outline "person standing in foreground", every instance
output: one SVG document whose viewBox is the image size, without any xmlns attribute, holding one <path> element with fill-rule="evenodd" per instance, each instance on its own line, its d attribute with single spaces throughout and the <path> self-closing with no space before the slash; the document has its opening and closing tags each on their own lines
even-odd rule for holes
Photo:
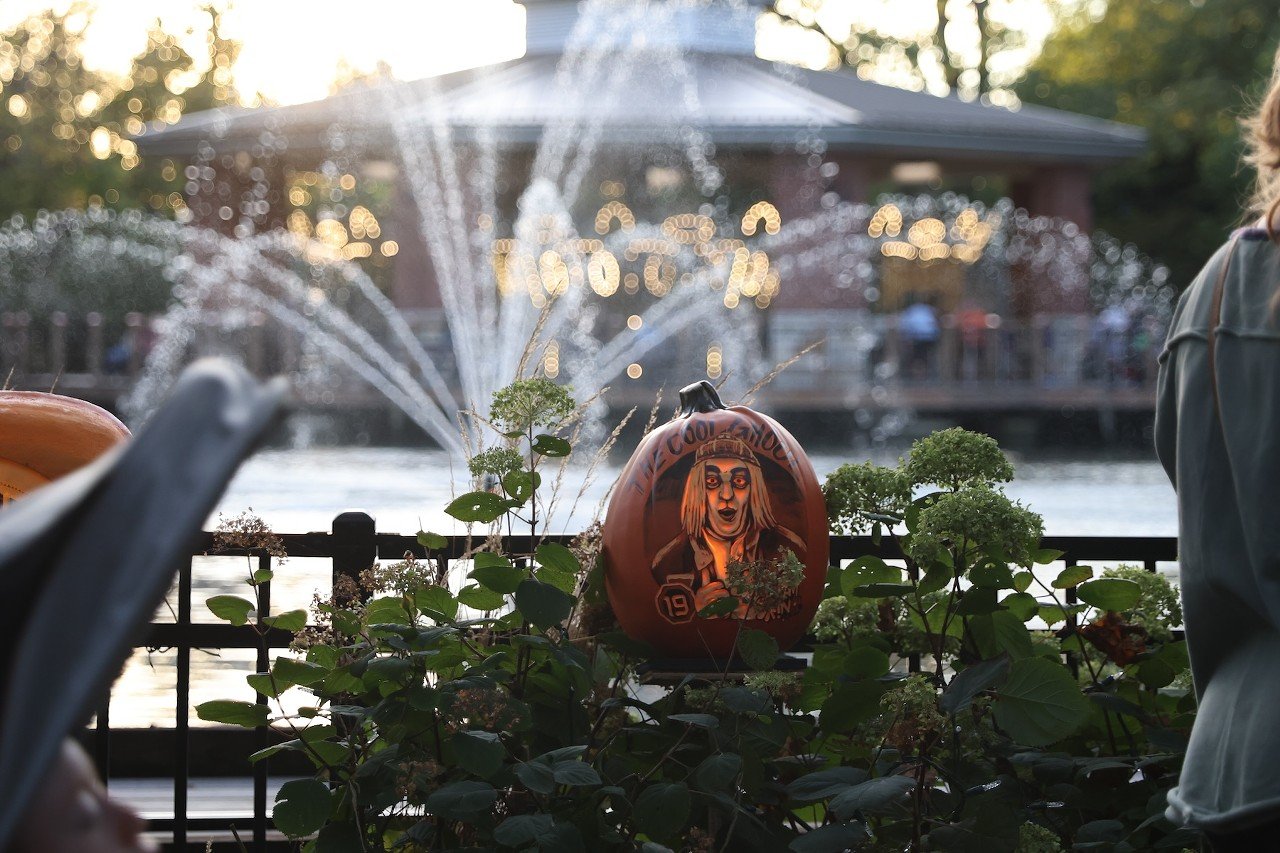
<svg viewBox="0 0 1280 853">
<path fill-rule="evenodd" d="M 1169 792 L 1169 819 L 1204 831 L 1216 852 L 1272 849 L 1280 829 L 1280 729 L 1276 708 L 1280 693 L 1280 513 L 1280 239 L 1280 60 L 1279 53 L 1270 89 L 1258 113 L 1248 121 L 1249 163 L 1257 169 L 1257 190 L 1250 209 L 1263 215 L 1254 226 L 1238 230 L 1207 264 L 1179 301 L 1160 360 L 1155 435 L 1157 453 L 1178 494 L 1180 580 L 1193 681 L 1199 705 L 1178 786 Z"/>
</svg>

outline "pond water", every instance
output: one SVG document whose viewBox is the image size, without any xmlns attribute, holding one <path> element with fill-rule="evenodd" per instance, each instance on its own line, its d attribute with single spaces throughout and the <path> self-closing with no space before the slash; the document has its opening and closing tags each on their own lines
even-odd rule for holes
<svg viewBox="0 0 1280 853">
<path fill-rule="evenodd" d="M 359 508 L 375 517 L 379 531 L 410 534 L 422 528 L 441 533 L 461 532 L 461 527 L 442 511 L 453 496 L 466 490 L 464 468 L 439 451 L 386 448 L 330 448 L 264 451 L 245 463 L 208 523 L 216 526 L 219 512 L 229 517 L 251 508 L 276 531 L 292 533 L 328 530 L 336 513 Z M 1153 457 L 1132 455 L 1112 458 L 1072 458 L 1043 456 L 1015 459 L 1016 477 L 1005 491 L 1043 516 L 1047 535 L 1173 536 L 1177 522 L 1175 499 L 1165 474 Z M 174 696 L 176 653 L 139 651 L 130 661 L 116 687 L 111 712 L 112 726 L 172 726 L 175 714 Z M 218 653 L 193 652 L 191 704 L 225 698 L 253 699 L 243 677 L 254 669 L 252 651 L 229 650 Z M 612 465 L 589 477 L 579 468 L 565 471 L 550 532 L 577 532 L 594 519 L 620 466 Z M 277 570 L 272 592 L 274 612 L 308 606 L 314 593 L 327 587 L 331 569 L 328 560 L 293 558 Z M 241 580 L 248 572 L 245 558 L 198 558 L 194 568 L 193 618 L 199 622 L 216 622 L 203 603 L 214 594 L 244 594 Z M 844 462 L 864 460 L 828 453 L 811 457 L 820 479 Z M 286 694 L 290 706 L 306 703 L 307 695 L 297 688 Z M 544 473 L 544 485 L 551 486 L 556 480 L 554 467 Z M 156 619 L 172 621 L 170 605 L 164 606 Z M 886 453 L 874 461 L 890 465 L 897 456 Z"/>
</svg>

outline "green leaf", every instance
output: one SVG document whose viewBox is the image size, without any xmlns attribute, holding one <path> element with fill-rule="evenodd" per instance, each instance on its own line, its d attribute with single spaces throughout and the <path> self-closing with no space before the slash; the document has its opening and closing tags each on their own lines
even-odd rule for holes
<svg viewBox="0 0 1280 853">
<path fill-rule="evenodd" d="M 953 570 L 950 566 L 939 563 L 935 563 L 929 567 L 924 576 L 920 581 L 917 587 L 918 594 L 925 595 L 943 589 L 950 584 L 954 576 Z"/>
<path fill-rule="evenodd" d="M 715 599 L 698 611 L 698 616 L 702 618 L 711 618 L 729 615 L 735 611 L 739 604 L 739 598 L 730 595 Z"/>
<path fill-rule="evenodd" d="M 549 566 L 544 566 L 536 570 L 536 578 L 544 583 L 550 584 L 563 592 L 571 595 L 575 592 L 577 585 L 577 575 L 563 572 L 556 568 Z"/>
<path fill-rule="evenodd" d="M 742 757 L 732 753 L 719 753 L 704 759 L 695 770 L 693 776 L 695 785 L 701 790 L 709 792 L 732 792 L 737 778 L 742 770 Z"/>
<path fill-rule="evenodd" d="M 1052 582 L 1052 587 L 1059 589 L 1066 589 L 1074 587 L 1093 577 L 1093 570 L 1090 566 L 1078 565 L 1065 568 Z"/>
<path fill-rule="evenodd" d="M 880 598 L 901 597 L 911 593 L 914 589 L 911 584 L 899 583 L 872 583 L 852 589 L 848 592 L 848 596 L 864 598 Z"/>
<path fill-rule="evenodd" d="M 915 787 L 916 783 L 914 779 L 901 776 L 888 776 L 871 779 L 855 786 L 835 796 L 828 804 L 828 811 L 841 820 L 847 820 L 857 813 L 872 814 L 881 814 L 893 811 L 905 803 L 907 793 Z"/>
<path fill-rule="evenodd" d="M 556 785 L 553 772 L 549 765 L 540 761 L 519 763 L 514 770 L 515 775 L 529 790 L 546 795 L 554 792 Z"/>
<path fill-rule="evenodd" d="M 575 600 L 569 595 L 554 586 L 531 579 L 526 579 L 519 584 L 515 594 L 516 606 L 527 620 L 537 626 L 544 629 L 560 625 L 571 613 Z"/>
<path fill-rule="evenodd" d="M 637 797 L 632 815 L 636 829 L 651 838 L 664 839 L 675 835 L 686 823 L 690 814 L 691 802 L 689 791 L 685 783 L 658 783 L 645 788 Z"/>
<path fill-rule="evenodd" d="M 270 698 L 275 698 L 295 685 L 285 680 L 277 678 L 273 682 L 272 677 L 266 673 L 256 673 L 245 676 L 247 684 L 257 693 Z"/>
<path fill-rule="evenodd" d="M 843 572 L 841 583 L 843 591 L 847 596 L 854 589 L 872 584 L 899 584 L 903 582 L 903 572 L 901 568 L 891 566 L 879 557 L 871 556 L 864 556 L 850 563 Z"/>
<path fill-rule="evenodd" d="M 954 715 L 968 708 L 978 694 L 992 687 L 1007 675 L 1010 667 L 1010 660 L 1006 655 L 1001 657 L 971 665 L 955 676 L 942 695 L 939 705 L 946 714 Z"/>
<path fill-rule="evenodd" d="M 842 853 L 850 849 L 859 849 L 870 839 L 864 825 L 860 823 L 824 825 L 810 830 L 792 840 L 788 849 L 796 853 Z"/>
<path fill-rule="evenodd" d="M 240 626 L 247 624 L 249 613 L 255 609 L 255 604 L 239 596 L 225 595 L 219 595 L 207 599 L 206 604 L 213 615 L 228 622 L 233 625 Z"/>
<path fill-rule="evenodd" d="M 504 846 L 518 848 L 536 841 L 554 830 L 554 818 L 547 814 L 523 814 L 509 817 L 494 829 L 493 836 L 495 841 Z"/>
<path fill-rule="evenodd" d="M 274 663 L 272 671 L 276 678 L 294 684 L 308 686 L 323 680 L 330 672 L 330 668 L 313 663 L 285 657 L 277 657 Z"/>
<path fill-rule="evenodd" d="M 707 729 L 717 728 L 719 721 L 714 715 L 702 713 L 680 713 L 669 715 L 667 719 L 672 721 Z"/>
<path fill-rule="evenodd" d="M 1034 575 L 1029 571 L 1020 571 L 1015 574 L 1013 578 L 1013 588 L 1020 593 L 1024 593 L 1030 586 L 1034 579 Z"/>
<path fill-rule="evenodd" d="M 1123 611 L 1131 608 L 1140 600 L 1141 588 L 1135 581 L 1119 578 L 1100 578 L 1080 585 L 1077 590 L 1078 597 L 1083 601 L 1103 610 L 1114 611 Z"/>
<path fill-rule="evenodd" d="M 489 808 L 497 800 L 497 793 L 493 786 L 483 782 L 469 781 L 453 782 L 437 790 L 428 797 L 424 805 L 426 812 L 453 820 L 466 820 Z"/>
<path fill-rule="evenodd" d="M 551 766 L 553 778 L 556 783 L 569 786 L 587 786 L 600 785 L 602 781 L 598 773 L 591 765 L 577 759 L 565 759 L 557 762 Z"/>
<path fill-rule="evenodd" d="M 1009 654 L 1015 661 L 1034 655 L 1034 648 L 1029 630 L 1018 616 L 1009 611 L 996 611 L 989 616 L 992 633 L 991 639 L 994 649 L 990 650 L 992 655 L 1002 652 Z"/>
<path fill-rule="evenodd" d="M 1088 609 L 1087 605 L 1080 604 L 1064 606 L 1054 604 L 1050 605 L 1040 605 L 1038 615 L 1049 627 L 1058 622 L 1062 622 L 1072 615 L 1077 615 Z"/>
<path fill-rule="evenodd" d="M 967 590 L 964 590 L 954 611 L 956 615 L 967 616 L 990 614 L 997 610 L 998 606 L 996 599 L 997 590 L 989 587 L 972 587 Z"/>
<path fill-rule="evenodd" d="M 550 542 L 544 542 L 538 546 L 535 552 L 535 559 L 538 564 L 544 567 L 549 567 L 564 573 L 575 575 L 580 571 L 581 567 L 577 558 L 568 548 L 558 543 Z"/>
<path fill-rule="evenodd" d="M 506 751 L 498 735 L 488 731 L 465 731 L 454 734 L 450 740 L 456 760 L 461 767 L 477 776 L 488 778 L 502 766 Z"/>
<path fill-rule="evenodd" d="M 509 564 L 505 566 L 497 565 L 476 566 L 467 576 L 476 581 L 489 590 L 502 594 L 510 594 L 515 592 L 521 581 L 527 578 L 526 572 L 522 569 Z"/>
<path fill-rule="evenodd" d="M 457 598 L 460 603 L 469 607 L 486 612 L 494 610 L 503 606 L 506 600 L 504 596 L 500 594 L 477 585 L 470 585 L 459 590 Z"/>
<path fill-rule="evenodd" d="M 739 655 L 746 664 L 756 671 L 771 670 L 777 662 L 779 655 L 779 647 L 776 640 L 766 632 L 755 629 L 748 629 L 741 633 L 737 642 L 737 650 Z"/>
<path fill-rule="evenodd" d="M 251 577 L 251 584 L 255 586 L 272 580 L 274 576 L 274 572 L 270 569 L 259 569 L 254 571 Z"/>
<path fill-rule="evenodd" d="M 300 838 L 316 832 L 325 824 L 332 812 L 332 796 L 327 784 L 313 779 L 305 779 L 285 782 L 276 794 L 272 819 L 278 829 L 290 838 Z"/>
<path fill-rule="evenodd" d="M 195 710 L 199 719 L 210 722 L 221 723 L 249 728 L 254 728 L 266 725 L 269 717 L 268 707 L 260 704 L 227 700 L 215 700 L 196 705 Z"/>
<path fill-rule="evenodd" d="M 1071 734 L 1090 717 L 1090 705 L 1072 674 L 1062 665 L 1037 656 L 1013 662 L 1007 680 L 996 693 L 993 711 L 996 723 L 1017 743 L 1028 746 L 1046 746 Z"/>
<path fill-rule="evenodd" d="M 757 714 L 764 713 L 771 706 L 772 701 L 766 692 L 745 687 L 731 687 L 722 689 L 719 694 L 720 701 L 729 712 L 741 714 Z"/>
<path fill-rule="evenodd" d="M 852 678 L 858 680 L 877 678 L 886 674 L 889 670 L 890 663 L 888 655 L 879 649 L 868 645 L 862 645 L 853 649 L 845 656 L 842 668 L 842 672 Z"/>
<path fill-rule="evenodd" d="M 370 625 L 381 624 L 409 625 L 410 621 L 409 615 L 405 609 L 403 599 L 398 596 L 383 596 L 371 600 L 366 604 L 365 613 L 366 623 Z"/>
<path fill-rule="evenodd" d="M 1039 604 L 1035 597 L 1026 592 L 1015 592 L 1003 599 L 1000 603 L 1024 622 L 1038 614 Z"/>
<path fill-rule="evenodd" d="M 431 585 L 414 591 L 414 603 L 419 610 L 431 614 L 437 614 L 447 620 L 453 620 L 457 614 L 459 603 L 446 587 L 435 585 Z"/>
<path fill-rule="evenodd" d="M 969 579 L 974 586 L 991 587 L 997 589 L 1004 589 L 1013 587 L 1013 578 L 1010 568 L 1006 563 L 993 561 L 985 561 L 969 570 Z"/>
<path fill-rule="evenodd" d="M 541 477 L 540 473 L 521 470 L 508 472 L 502 479 L 503 488 L 510 497 L 520 505 L 526 503 L 534 494 L 541 484 Z"/>
<path fill-rule="evenodd" d="M 262 621 L 264 625 L 293 633 L 298 631 L 305 627 L 307 620 L 307 611 L 302 609 L 296 609 L 273 616 L 265 617 Z"/>
<path fill-rule="evenodd" d="M 359 850 L 363 848 L 364 842 L 354 822 L 329 823 L 321 829 L 316 840 L 314 850 L 309 847 L 303 848 L 309 853 L 349 853 L 354 850 Z"/>
<path fill-rule="evenodd" d="M 571 453 L 572 449 L 571 443 L 564 439 L 548 434 L 538 434 L 531 445 L 532 450 L 539 455 L 556 458 L 567 456 Z"/>
<path fill-rule="evenodd" d="M 1052 549 L 1039 549 L 1033 553 L 1033 561 L 1037 564 L 1046 565 L 1061 559 L 1066 552 Z"/>
<path fill-rule="evenodd" d="M 879 682 L 867 681 L 840 685 L 822 704 L 819 723 L 824 731 L 833 733 L 846 732 L 877 715 L 880 709 L 880 698 L 885 689 Z"/>
<path fill-rule="evenodd" d="M 420 530 L 417 534 L 417 542 L 429 551 L 436 551 L 445 549 L 448 544 L 448 539 L 442 535 L 431 532 Z"/>
<path fill-rule="evenodd" d="M 801 802 L 812 802 L 838 795 L 846 790 L 867 780 L 869 774 L 860 768 L 848 767 L 838 767 L 810 773 L 795 780 L 787 786 L 788 796 Z"/>
<path fill-rule="evenodd" d="M 490 523 L 504 514 L 507 509 L 507 505 L 503 498 L 495 494 L 481 491 L 468 493 L 457 498 L 446 507 L 445 512 L 449 515 L 461 521 L 468 523 L 478 522 L 483 523 Z"/>
</svg>

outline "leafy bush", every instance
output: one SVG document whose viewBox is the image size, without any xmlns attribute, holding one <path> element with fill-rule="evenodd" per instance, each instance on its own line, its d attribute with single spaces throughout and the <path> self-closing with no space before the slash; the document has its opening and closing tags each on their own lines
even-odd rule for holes
<svg viewBox="0 0 1280 853">
<path fill-rule="evenodd" d="M 898 566 L 869 555 L 832 569 L 814 628 L 819 644 L 803 674 L 772 671 L 777 646 L 762 631 L 742 630 L 737 651 L 760 670 L 737 681 L 684 679 L 653 701 L 636 694 L 634 677 L 648 650 L 615 630 L 583 630 L 583 612 L 599 602 L 598 543 L 582 540 L 572 549 L 532 537 L 529 552 L 511 553 L 497 536 L 479 538 L 465 586 L 449 586 L 436 558 L 444 537 L 420 534 L 426 556 L 375 569 L 338 587 L 296 637 L 300 657 L 281 657 L 249 683 L 270 697 L 298 686 L 315 699 L 297 715 L 276 714 L 270 724 L 287 738 L 253 757 L 297 750 L 315 763 L 315 778 L 288 782 L 276 797 L 275 825 L 313 851 L 477 849 L 622 851 L 1061 850 L 1146 850 L 1192 839 L 1161 816 L 1192 716 L 1193 698 L 1169 686 L 1187 664 L 1183 643 L 1157 630 L 1176 615 L 1159 581 L 1116 570 L 1095 580 L 1089 567 L 1048 568 L 1060 555 L 1039 549 L 1040 519 L 997 489 L 1013 473 L 992 441 L 960 430 L 922 440 L 895 470 L 848 465 L 831 475 L 826 489 L 834 527 L 894 536 L 908 557 Z M 572 450 L 558 435 L 574 407 L 547 382 L 507 391 L 493 410 L 508 443 L 472 467 L 496 489 L 462 495 L 449 513 L 488 532 L 538 518 L 541 463 Z M 217 701 L 197 708 L 202 719 L 249 727 L 268 721 L 260 705 Z M 241 625 L 255 602 L 240 598 L 214 608 Z"/>
</svg>

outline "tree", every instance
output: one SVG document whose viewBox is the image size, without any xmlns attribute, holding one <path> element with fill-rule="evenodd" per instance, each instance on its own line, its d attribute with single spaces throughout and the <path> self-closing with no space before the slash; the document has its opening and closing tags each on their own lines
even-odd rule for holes
<svg viewBox="0 0 1280 853">
<path fill-rule="evenodd" d="M 1241 210 L 1252 176 L 1238 166 L 1242 145 L 1238 120 L 1263 94 L 1280 32 L 1280 9 L 1249 0 L 1110 0 L 1103 14 L 1090 17 L 1087 7 L 1064 16 L 1016 90 L 1022 100 L 1141 126 L 1149 131 L 1148 151 L 1141 157 L 1101 173 L 1095 183 L 1094 201 L 1098 225 L 1122 240 L 1130 241 L 1169 266 L 1177 285 L 1185 287 L 1231 228 L 1241 223 Z"/>
<path fill-rule="evenodd" d="M 991 61 L 994 56 L 1026 48 L 1026 35 L 1011 22 L 1016 20 L 1015 12 L 1028 5 L 1028 0 L 995 0 L 993 8 L 992 0 L 933 0 L 933 15 L 921 15 L 917 29 L 904 37 L 899 30 L 890 31 L 874 21 L 887 21 L 891 11 L 901 21 L 902 9 L 881 2 L 880 18 L 869 18 L 866 5 L 841 7 L 823 0 L 776 0 L 770 9 L 783 23 L 817 32 L 827 40 L 829 65 L 845 64 L 876 77 L 942 92 L 957 92 L 968 98 L 1006 90 L 1016 77 L 1007 67 L 993 72 L 993 68 L 1010 64 Z"/>
<path fill-rule="evenodd" d="M 84 67 L 80 55 L 81 36 L 88 19 L 85 5 L 74 5 L 64 12 L 47 11 L 30 17 L 0 39 L 0 215 L 96 204 L 125 207 L 146 206 L 159 210 L 181 206 L 181 180 L 171 163 L 143 163 L 132 139 L 149 124 L 173 124 L 185 113 L 236 101 L 230 70 L 239 46 L 221 36 L 219 14 L 209 6 L 208 57 L 190 57 L 173 36 L 153 28 L 144 51 L 134 59 L 128 77 L 118 81 Z"/>
</svg>

